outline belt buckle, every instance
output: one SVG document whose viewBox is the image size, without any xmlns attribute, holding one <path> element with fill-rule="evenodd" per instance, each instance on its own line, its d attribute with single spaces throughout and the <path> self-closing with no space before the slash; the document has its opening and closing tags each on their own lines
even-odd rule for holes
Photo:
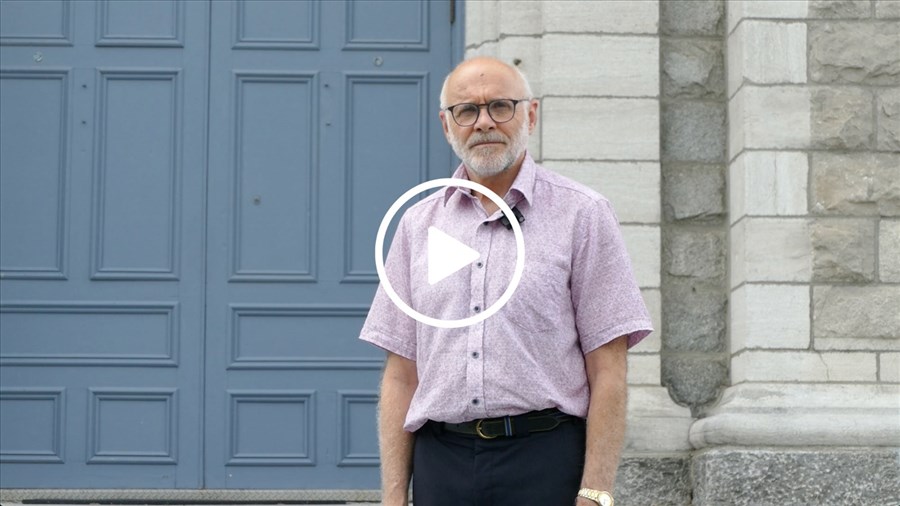
<svg viewBox="0 0 900 506">
<path fill-rule="evenodd" d="M 487 440 L 493 439 L 499 437 L 495 435 L 493 436 L 487 435 L 482 431 L 482 423 L 486 420 L 481 419 L 476 423 L 475 428 L 476 434 L 481 438 Z"/>
</svg>

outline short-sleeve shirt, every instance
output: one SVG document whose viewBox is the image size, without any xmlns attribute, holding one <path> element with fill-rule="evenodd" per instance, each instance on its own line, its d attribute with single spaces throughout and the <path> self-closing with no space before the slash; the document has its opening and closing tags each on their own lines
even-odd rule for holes
<svg viewBox="0 0 900 506">
<path fill-rule="evenodd" d="M 633 272 L 614 211 L 607 199 L 593 190 L 539 166 L 527 155 L 504 201 L 522 212 L 525 256 L 524 273 L 510 300 L 495 314 L 480 323 L 460 328 L 439 328 L 420 323 L 401 311 L 379 286 L 359 338 L 415 362 L 419 381 L 403 428 L 414 432 L 429 420 L 455 423 L 551 408 L 586 418 L 590 395 L 583 356 L 620 336 L 626 336 L 629 349 L 652 331 L 652 325 Z M 481 202 L 465 188 L 448 186 L 410 207 L 399 221 L 385 264 L 386 275 L 400 298 L 419 313 L 439 319 L 457 320 L 477 315 L 498 300 L 511 281 L 517 254 L 514 232 L 503 225 L 501 210 L 488 216 Z M 479 259 L 433 285 L 428 283 L 428 227 L 434 227 L 480 253 Z M 465 167 L 460 165 L 453 177 L 468 179 Z"/>
</svg>

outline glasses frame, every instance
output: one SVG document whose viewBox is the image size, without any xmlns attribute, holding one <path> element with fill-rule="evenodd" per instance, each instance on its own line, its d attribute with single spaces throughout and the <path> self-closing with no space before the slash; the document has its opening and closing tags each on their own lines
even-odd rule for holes
<svg viewBox="0 0 900 506">
<path fill-rule="evenodd" d="M 469 127 L 475 125 L 480 117 L 481 112 L 483 107 L 486 110 L 488 115 L 495 124 L 502 124 L 511 121 L 515 118 L 515 114 L 518 104 L 522 102 L 528 102 L 532 100 L 531 98 L 516 99 L 504 98 L 500 98 L 484 103 L 460 103 L 449 106 L 442 110 L 449 112 L 454 122 L 461 127 Z M 513 103 L 513 115 L 508 119 L 503 121 L 499 121 L 494 118 L 490 111 L 490 106 L 495 102 L 508 101 Z M 469 124 L 461 124 L 457 119 L 454 112 L 454 108 L 466 105 L 477 106 L 477 112 L 474 121 Z"/>
</svg>

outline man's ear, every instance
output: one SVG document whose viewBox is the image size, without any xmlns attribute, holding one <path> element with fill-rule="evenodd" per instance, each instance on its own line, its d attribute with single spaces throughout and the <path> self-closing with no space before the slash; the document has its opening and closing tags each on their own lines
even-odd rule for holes
<svg viewBox="0 0 900 506">
<path fill-rule="evenodd" d="M 449 132 L 448 119 L 446 115 L 446 112 L 442 110 L 442 111 L 439 112 L 439 116 L 441 120 L 442 127 L 445 135 L 447 137 L 449 136 Z"/>
<path fill-rule="evenodd" d="M 536 99 L 531 99 L 528 104 L 529 112 L 528 122 L 529 120 L 529 134 L 532 133 L 536 125 L 538 117 L 538 111 L 539 103 Z"/>
</svg>

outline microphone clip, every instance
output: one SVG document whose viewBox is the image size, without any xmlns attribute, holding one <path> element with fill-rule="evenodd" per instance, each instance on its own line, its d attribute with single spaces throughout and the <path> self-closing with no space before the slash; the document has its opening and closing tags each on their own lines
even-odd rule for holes
<svg viewBox="0 0 900 506">
<path fill-rule="evenodd" d="M 521 211 L 515 206 L 511 209 L 518 223 L 522 224 L 525 220 L 525 218 Z M 504 213 L 500 220 L 500 221 L 508 230 L 512 230 L 512 225 L 508 217 Z"/>
</svg>

